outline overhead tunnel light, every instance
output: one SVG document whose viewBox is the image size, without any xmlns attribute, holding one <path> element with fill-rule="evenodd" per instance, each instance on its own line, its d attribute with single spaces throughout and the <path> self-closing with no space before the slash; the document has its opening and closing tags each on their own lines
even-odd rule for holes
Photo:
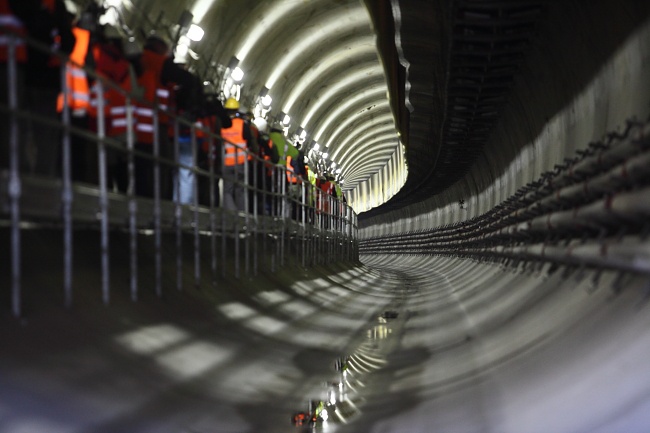
<svg viewBox="0 0 650 433">
<path fill-rule="evenodd" d="M 271 96 L 267 94 L 261 98 L 261 102 L 264 107 L 267 108 L 271 106 L 272 102 L 272 98 Z"/>
<path fill-rule="evenodd" d="M 232 80 L 236 83 L 238 83 L 242 81 L 244 76 L 244 73 L 242 69 L 238 67 L 235 67 L 233 71 L 231 72 L 231 76 Z"/>
<path fill-rule="evenodd" d="M 199 26 L 195 24 L 191 24 L 187 32 L 186 36 L 191 40 L 195 42 L 198 42 L 203 38 L 204 34 L 204 30 Z"/>
</svg>

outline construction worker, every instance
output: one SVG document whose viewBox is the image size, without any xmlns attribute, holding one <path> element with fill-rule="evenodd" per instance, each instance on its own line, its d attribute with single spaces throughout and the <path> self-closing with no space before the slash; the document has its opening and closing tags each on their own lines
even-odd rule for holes
<svg viewBox="0 0 650 433">
<path fill-rule="evenodd" d="M 57 113 L 62 114 L 66 106 L 69 112 L 71 126 L 87 130 L 89 122 L 90 96 L 89 84 L 87 74 L 83 68 L 90 51 L 91 31 L 76 24 L 72 30 L 76 41 L 69 62 L 65 65 L 66 71 L 65 87 L 59 94 L 57 100 Z M 74 132 L 70 134 L 71 152 L 71 176 L 73 180 L 98 184 L 97 169 L 97 148 L 92 143 Z"/>
<path fill-rule="evenodd" d="M 258 117 L 253 120 L 260 134 L 258 139 L 259 153 L 264 162 L 260 167 L 258 178 L 258 188 L 262 191 L 260 207 L 266 215 L 272 215 L 272 194 L 274 189 L 273 176 L 275 164 L 279 162 L 279 155 L 277 149 L 268 134 L 268 122 L 263 117 Z"/>
<path fill-rule="evenodd" d="M 0 5 L 0 13 L 10 25 L 8 29 L 24 34 L 57 52 L 63 54 L 70 54 L 75 44 L 75 37 L 72 32 L 72 16 L 67 10 L 63 0 L 1 0 Z M 18 88 L 19 104 L 24 83 L 24 105 L 32 114 L 52 120 L 58 119 L 56 110 L 57 98 L 61 88 L 61 75 L 60 68 L 62 63 L 57 56 L 31 46 L 17 50 L 18 61 L 25 65 L 18 77 Z M 21 140 L 23 155 L 21 159 L 22 168 L 27 171 L 44 175 L 53 176 L 58 174 L 57 163 L 60 147 L 60 130 L 54 126 L 27 119 L 22 130 L 24 134 Z M 0 95 L 7 91 L 6 85 L 0 91 Z M 1 140 L 0 146 L 5 146 L 7 141 Z M 0 68 L 5 75 L 6 68 Z M 6 160 L 3 156 L 0 161 Z"/>
<path fill-rule="evenodd" d="M 280 170 L 276 180 L 275 190 L 281 194 L 287 194 L 289 189 L 287 182 L 287 176 L 285 172 L 287 169 L 287 157 L 293 158 L 297 158 L 299 155 L 298 149 L 285 139 L 283 126 L 280 121 L 275 121 L 272 125 L 270 130 L 269 137 L 272 141 L 274 146 L 277 150 L 279 156 L 278 165 L 284 167 L 284 170 Z M 282 217 L 289 217 L 291 213 L 291 207 L 288 200 L 283 200 L 276 203 L 276 208 L 280 212 L 284 209 Z"/>
<path fill-rule="evenodd" d="M 307 179 L 307 172 L 305 171 L 304 154 L 300 150 L 300 144 L 296 142 L 296 145 L 292 147 L 298 151 L 298 155 L 294 157 L 292 155 L 293 152 L 287 152 L 286 160 L 287 193 L 289 201 L 288 211 L 287 217 L 291 217 L 297 220 L 301 220 L 301 207 L 303 204 L 302 199 L 303 179 Z"/>
<path fill-rule="evenodd" d="M 319 214 L 319 218 L 321 222 L 321 228 L 329 228 L 331 224 L 329 224 L 332 208 L 331 203 L 333 198 L 332 197 L 335 192 L 333 181 L 333 177 L 326 173 L 316 181 L 317 191 L 317 213 Z"/>
<path fill-rule="evenodd" d="M 167 162 L 159 163 L 149 158 L 135 157 L 135 188 L 136 194 L 149 197 L 154 197 L 154 167 L 158 164 L 160 175 L 160 196 L 164 199 L 172 199 L 172 170 L 168 163 L 174 160 L 173 148 L 168 135 L 169 112 L 172 107 L 182 108 L 185 116 L 192 121 L 196 120 L 198 111 L 200 107 L 201 85 L 197 77 L 173 62 L 170 52 L 170 47 L 161 36 L 152 35 L 147 38 L 140 60 L 141 74 L 138 78 L 138 84 L 144 90 L 143 101 L 138 103 L 135 111 L 136 125 L 136 150 L 154 155 L 155 146 L 158 145 L 158 156 Z M 177 99 L 172 93 L 173 88 L 178 88 Z"/>
<path fill-rule="evenodd" d="M 221 128 L 221 135 L 223 139 L 223 157 L 222 161 L 223 189 L 223 207 L 230 210 L 248 211 L 246 185 L 248 185 L 249 162 L 252 158 L 252 154 L 258 153 L 258 145 L 249 126 L 240 112 L 240 105 L 237 99 L 230 97 L 224 105 L 231 119 L 232 126 L 228 128 Z"/>
<path fill-rule="evenodd" d="M 212 189 L 210 182 L 213 180 L 208 176 L 198 176 L 199 203 L 203 205 L 211 205 L 210 193 L 214 193 L 212 205 L 219 206 L 220 202 L 219 191 L 219 177 L 221 174 L 221 154 L 220 143 L 215 138 L 219 133 L 223 127 L 228 128 L 232 125 L 232 121 L 215 92 L 205 95 L 204 106 L 204 111 L 200 120 L 202 127 L 209 132 L 203 137 L 201 137 L 202 133 L 198 134 L 200 138 L 197 166 L 202 169 L 212 173 L 215 177 Z M 181 156 L 183 151 L 181 148 Z"/>
<path fill-rule="evenodd" d="M 105 136 L 117 139 L 126 147 L 127 117 L 126 97 L 120 90 L 128 93 L 134 90 L 136 79 L 135 72 L 132 66 L 125 56 L 122 42 L 123 38 L 118 29 L 112 26 L 105 26 L 92 48 L 93 58 L 97 74 L 109 81 L 114 85 L 94 80 L 90 88 L 90 125 L 92 130 L 98 130 L 100 97 L 102 98 Z M 126 154 L 107 147 L 107 168 L 109 189 L 116 189 L 121 192 L 126 192 L 128 186 L 127 163 Z"/>
<path fill-rule="evenodd" d="M 306 170 L 308 175 L 309 185 L 309 191 L 308 196 L 309 204 L 309 221 L 311 224 L 315 223 L 315 217 L 316 199 L 317 195 L 316 186 L 317 176 L 315 172 L 306 165 Z"/>
</svg>

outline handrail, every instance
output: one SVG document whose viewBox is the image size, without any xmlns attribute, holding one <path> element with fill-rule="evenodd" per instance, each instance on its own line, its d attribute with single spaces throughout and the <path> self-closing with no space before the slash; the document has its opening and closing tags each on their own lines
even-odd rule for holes
<svg viewBox="0 0 650 433">
<path fill-rule="evenodd" d="M 260 265 L 259 251 L 272 251 L 271 272 L 292 261 L 303 267 L 338 260 L 357 260 L 357 216 L 347 204 L 314 188 L 309 182 L 301 178 L 297 186 L 287 186 L 287 168 L 279 165 L 269 167 L 268 162 L 244 149 L 251 162 L 235 170 L 234 178 L 224 172 L 224 154 L 219 168 L 212 163 L 205 167 L 197 167 L 198 133 L 201 129 L 211 149 L 224 141 L 221 135 L 201 127 L 180 115 L 125 91 L 90 68 L 82 67 L 87 75 L 98 81 L 97 132 L 72 125 L 65 70 L 70 60 L 61 53 L 53 53 L 61 59 L 61 79 L 64 96 L 61 120 L 40 116 L 19 105 L 16 75 L 20 72 L 13 55 L 18 35 L 6 33 L 9 37 L 8 82 L 9 102 L 0 101 L 0 111 L 6 113 L 11 132 L 9 164 L 0 171 L 0 219 L 9 218 L 11 234 L 12 279 L 12 313 L 19 318 L 22 313 L 22 253 L 21 233 L 26 222 L 62 228 L 64 237 L 63 284 L 64 304 L 69 307 L 73 301 L 73 230 L 81 226 L 100 230 L 102 287 L 101 294 L 104 303 L 110 303 L 110 240 L 112 231 L 127 230 L 129 237 L 131 299 L 138 300 L 138 240 L 153 233 L 155 249 L 155 292 L 162 296 L 163 235 L 175 237 L 177 277 L 176 286 L 182 290 L 183 242 L 189 233 L 193 238 L 195 284 L 199 283 L 202 273 L 201 242 L 208 238 L 210 242 L 210 271 L 214 285 L 227 271 L 222 264 L 220 273 L 218 263 L 225 263 L 229 247 L 234 249 L 234 277 L 239 278 L 243 271 L 248 275 L 257 273 Z M 26 121 L 55 128 L 61 133 L 62 175 L 56 178 L 26 173 L 19 168 L 20 133 Z M 97 185 L 72 181 L 71 144 L 72 139 L 82 139 L 85 146 L 98 148 L 97 165 L 99 180 Z M 126 98 L 127 132 L 124 140 L 106 136 L 104 88 L 115 89 Z M 150 105 L 154 114 L 154 141 L 151 155 L 135 148 L 134 106 L 138 103 Z M 109 151 L 125 158 L 129 188 L 124 193 L 110 190 L 107 180 L 107 159 Z M 244 189 L 245 210 L 230 210 L 216 204 L 218 182 L 230 181 Z M 150 160 L 154 167 L 154 197 L 137 196 L 134 188 L 137 158 Z M 160 154 L 159 122 L 160 115 L 167 115 L 173 128 L 173 159 Z M 179 175 L 183 169 L 195 176 L 190 203 L 181 202 Z M 189 130 L 192 155 L 190 164 L 180 162 L 180 128 Z M 163 169 L 175 175 L 176 196 L 169 200 L 162 196 L 161 183 Z M 257 180 L 261 168 L 270 169 L 273 188 Z M 35 49 L 52 54 L 49 48 L 29 38 L 20 38 Z M 208 184 L 208 199 L 204 202 L 199 199 L 199 182 Z M 246 173 L 242 180 L 237 178 L 238 169 Z"/>
</svg>

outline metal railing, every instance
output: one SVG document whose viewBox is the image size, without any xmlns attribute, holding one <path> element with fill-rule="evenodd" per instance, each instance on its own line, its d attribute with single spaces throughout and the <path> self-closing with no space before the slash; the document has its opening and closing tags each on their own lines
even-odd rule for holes
<svg viewBox="0 0 650 433">
<path fill-rule="evenodd" d="M 117 231 L 129 233 L 130 280 L 131 299 L 138 299 L 138 240 L 142 235 L 153 236 L 155 248 L 155 292 L 162 294 L 163 236 L 175 236 L 177 277 L 176 286 L 182 290 L 183 241 L 189 235 L 193 238 L 194 278 L 199 283 L 206 258 L 202 257 L 201 243 L 210 240 L 210 272 L 214 283 L 227 272 L 224 264 L 219 272 L 218 262 L 225 263 L 228 256 L 234 259 L 233 274 L 238 279 L 243 271 L 248 275 L 257 273 L 262 264 L 261 255 L 269 255 L 266 268 L 273 272 L 289 263 L 304 267 L 316 264 L 357 259 L 357 216 L 345 203 L 321 191 L 302 179 L 296 184 L 287 183 L 287 167 L 273 164 L 245 150 L 249 161 L 228 173 L 224 168 L 225 156 L 222 152 L 220 166 L 210 157 L 205 167 L 197 167 L 199 142 L 203 139 L 209 148 L 209 156 L 216 149 L 223 149 L 221 136 L 195 123 L 126 92 L 88 68 L 80 68 L 99 85 L 96 130 L 73 125 L 67 94 L 66 68 L 70 65 L 68 58 L 34 41 L 6 33 L 8 41 L 8 60 L 6 70 L 8 98 L 0 104 L 9 135 L 0 139 L 9 141 L 8 155 L 0 155 L 0 218 L 10 230 L 11 282 L 12 313 L 18 317 L 22 312 L 21 259 L 25 247 L 21 242 L 21 232 L 28 225 L 53 226 L 63 231 L 63 288 L 65 306 L 71 306 L 73 299 L 73 230 L 81 227 L 99 229 L 101 246 L 102 301 L 110 303 L 110 234 Z M 60 58 L 63 107 L 60 118 L 49 118 L 33 113 L 20 103 L 19 68 L 14 55 L 18 40 Z M 60 131 L 60 176 L 54 177 L 28 173 L 21 169 L 20 159 L 24 128 L 27 123 L 35 127 L 46 125 Z M 106 88 L 114 89 L 126 97 L 127 133 L 122 139 L 107 136 L 104 94 Z M 83 141 L 85 146 L 97 149 L 97 183 L 73 182 L 72 140 Z M 153 109 L 154 137 L 151 155 L 136 148 L 134 111 L 137 104 Z M 227 209 L 219 205 L 219 184 L 229 181 L 244 191 L 244 209 Z M 109 154 L 120 157 L 126 166 L 128 186 L 124 192 L 108 184 L 107 161 Z M 153 195 L 148 197 L 136 195 L 137 159 L 149 161 L 153 164 Z M 160 156 L 160 117 L 163 113 L 171 120 L 173 159 Z M 192 158 L 189 164 L 181 162 L 180 129 L 188 130 Z M 181 173 L 191 174 L 191 200 L 181 201 Z M 163 173 L 172 177 L 175 189 L 174 197 L 162 196 Z"/>
</svg>

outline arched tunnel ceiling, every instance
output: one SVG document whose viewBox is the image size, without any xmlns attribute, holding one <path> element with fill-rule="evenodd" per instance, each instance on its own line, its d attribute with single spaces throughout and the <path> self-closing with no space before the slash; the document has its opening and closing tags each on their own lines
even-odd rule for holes
<svg viewBox="0 0 650 433">
<path fill-rule="evenodd" d="M 511 1 L 441 0 L 245 0 L 239 1 L 191 0 L 176 2 L 161 2 L 154 0 L 113 0 L 124 13 L 128 26 L 144 35 L 153 29 L 175 38 L 178 20 L 185 9 L 193 13 L 193 21 L 206 31 L 203 40 L 191 43 L 192 57 L 188 58 L 194 71 L 220 88 L 230 73 L 233 58 L 244 72 L 241 100 L 245 106 L 253 108 L 266 88 L 273 101 L 268 119 L 280 118 L 281 113 L 289 114 L 292 120 L 287 132 L 290 138 L 300 127 L 308 133 L 304 145 L 312 149 L 317 142 L 320 154 L 312 152 L 310 156 L 326 157 L 328 171 L 339 173 L 345 191 L 352 191 L 383 170 L 394 171 L 396 155 L 404 150 L 408 175 L 403 186 L 394 196 L 380 198 L 378 207 L 362 215 L 370 217 L 422 201 L 447 189 L 464 176 L 479 158 L 507 102 L 510 91 L 545 11 L 545 3 L 538 0 Z"/>
<path fill-rule="evenodd" d="M 260 93 L 267 89 L 273 103 L 267 119 L 272 120 L 284 113 L 291 117 L 291 124 L 286 131 L 289 138 L 301 127 L 308 133 L 304 143 L 308 149 L 317 144 L 322 159 L 326 153 L 329 171 L 340 171 L 344 190 L 351 190 L 386 166 L 401 147 L 399 135 L 389 98 L 386 74 L 378 52 L 375 28 L 365 4 L 358 0 L 264 0 L 219 1 L 211 0 L 183 1 L 128 0 L 115 2 L 130 29 L 137 29 L 140 39 L 153 30 L 175 40 L 180 16 L 185 9 L 193 14 L 193 22 L 205 30 L 203 39 L 190 45 L 192 51 L 187 59 L 193 71 L 220 88 L 230 72 L 231 59 L 237 57 L 239 68 L 244 72 L 240 100 L 245 107 L 254 108 L 258 102 Z"/>
</svg>

